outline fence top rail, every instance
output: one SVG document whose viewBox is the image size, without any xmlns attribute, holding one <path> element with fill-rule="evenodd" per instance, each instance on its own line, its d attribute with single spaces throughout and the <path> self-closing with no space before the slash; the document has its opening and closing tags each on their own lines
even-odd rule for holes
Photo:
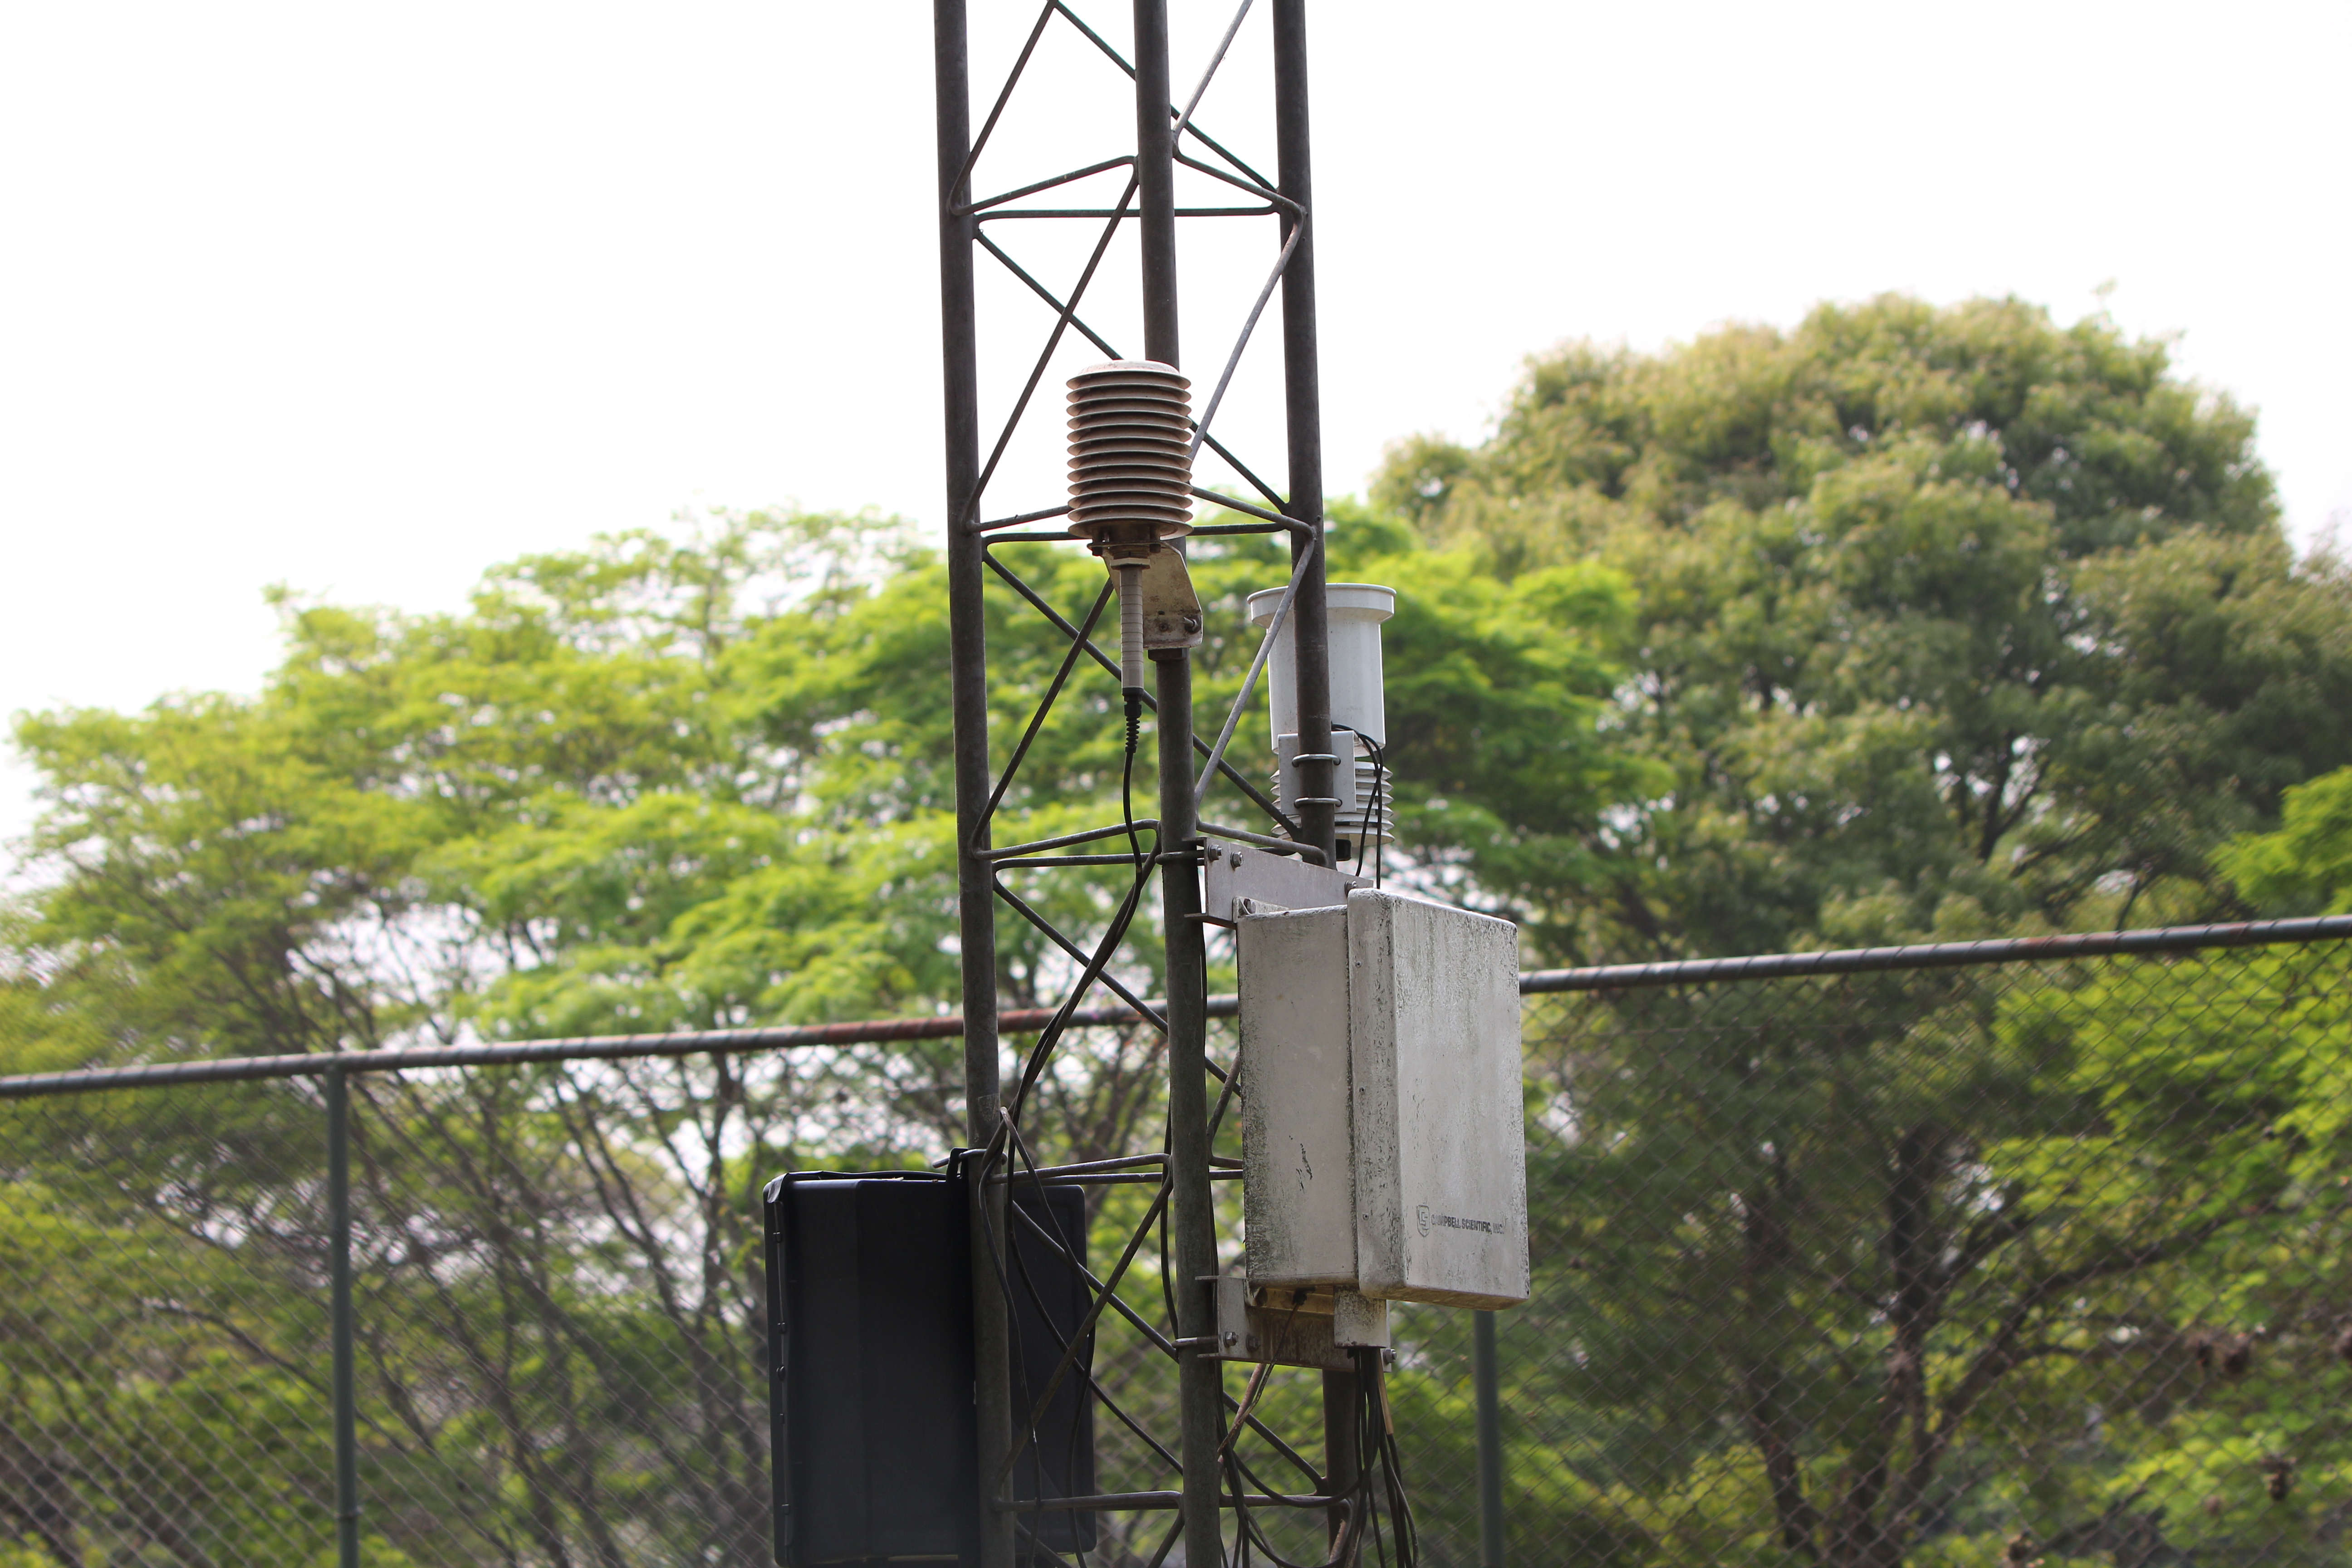
<svg viewBox="0 0 2352 1568">
<path fill-rule="evenodd" d="M 960 1015 L 861 1021 L 825 1025 L 567 1037 L 509 1043 L 177 1060 L 0 1078 L 0 1100 L 178 1084 L 323 1076 L 332 1071 L 368 1072 L 562 1061 L 721 1054 L 961 1037 L 964 1022 Z M 1034 1033 L 1044 1029 L 1057 1009 L 1012 1009 L 1000 1014 L 999 1026 L 1004 1033 Z M 1131 1009 L 1119 1005 L 1078 1009 L 1069 1021 L 1076 1026 L 1115 1026 L 1140 1022 Z M 1212 998 L 1211 1014 L 1232 1013 L 1234 998 Z"/>
<path fill-rule="evenodd" d="M 956 1037 L 963 1033 L 961 1015 L 810 1026 L 569 1037 L 511 1043 L 180 1060 L 0 1078 L 0 1100 L 192 1083 L 322 1076 L 331 1071 L 365 1072 L 596 1059 L 643 1058 Z M 1751 956 L 1528 972 L 1519 978 L 1521 994 L 1600 991 L 1805 976 L 2292 943 L 2352 937 L 2352 915 Z M 1068 1019 L 1076 1026 L 1125 1026 L 1141 1021 L 1129 1008 L 1118 1005 L 1078 1009 Z M 1004 1034 L 1036 1033 L 1047 1026 L 1057 1009 L 1004 1010 L 997 1022 Z M 1238 998 L 1223 994 L 1208 998 L 1209 1016 L 1234 1016 Z"/>
<path fill-rule="evenodd" d="M 2168 927 L 2125 931 L 1706 959 L 1530 972 L 1521 974 L 1522 994 L 1596 991 L 1916 969 L 1927 969 L 2305 942 L 2352 937 L 2352 914 L 2323 917 Z"/>
</svg>

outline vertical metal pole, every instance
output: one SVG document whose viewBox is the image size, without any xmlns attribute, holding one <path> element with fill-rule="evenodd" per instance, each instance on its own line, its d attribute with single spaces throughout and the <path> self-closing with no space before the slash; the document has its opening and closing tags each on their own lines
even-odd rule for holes
<svg viewBox="0 0 2352 1568">
<path fill-rule="evenodd" d="M 980 537 L 967 531 L 977 500 L 979 437 L 973 261 L 975 219 L 955 210 L 967 197 L 960 178 L 970 144 L 964 0 L 935 0 L 941 213 L 941 281 L 950 649 L 959 843 L 958 865 L 969 1134 L 974 1144 L 987 1143 L 997 1131 L 1000 1090 L 993 904 L 987 863 L 980 858 L 990 843 L 982 815 L 991 791 L 983 591 L 985 571 Z"/>
<path fill-rule="evenodd" d="M 1475 1392 L 1481 1568 L 1503 1568 L 1505 1551 L 1502 1476 L 1503 1464 L 1499 1414 L 1496 1316 L 1491 1310 L 1474 1312 L 1474 1378 Z"/>
<path fill-rule="evenodd" d="M 1172 126 L 1169 83 L 1170 67 L 1165 0 L 1136 0 L 1134 9 L 1138 156 L 1137 173 L 1146 357 L 1172 366 L 1179 363 L 1180 350 L 1173 193 Z"/>
<path fill-rule="evenodd" d="M 1190 858 L 1198 848 L 1192 791 L 1192 671 L 1187 649 L 1154 652 L 1161 846 L 1172 856 L 1160 866 L 1168 1004 L 1170 1174 L 1179 1337 L 1191 1342 L 1207 1338 L 1214 1330 L 1212 1289 L 1204 1280 L 1216 1271 L 1215 1224 L 1209 1179 L 1206 1076 L 1206 978 L 1198 871 Z M 1177 285 L 1169 47 L 1165 0 L 1134 0 L 1139 230 L 1146 357 L 1173 366 L 1181 363 Z M 1192 1344 L 1181 1353 L 1179 1399 L 1185 1562 L 1215 1568 L 1223 1555 L 1217 1449 L 1223 1416 L 1222 1364 Z"/>
<path fill-rule="evenodd" d="M 1212 1288 L 1206 1281 L 1218 1268 L 1210 1181 L 1206 1068 L 1207 991 L 1198 872 L 1192 859 L 1198 836 L 1192 804 L 1192 675 L 1187 650 L 1154 653 L 1163 844 L 1172 856 L 1161 867 L 1165 925 L 1170 1073 L 1170 1171 L 1179 1334 L 1188 1342 L 1202 1342 L 1215 1331 Z M 1223 1416 L 1223 1364 L 1194 1343 L 1183 1352 L 1180 1368 L 1180 1426 L 1186 1562 L 1215 1567 L 1221 1557 L 1220 1490 L 1216 1455 Z"/>
<path fill-rule="evenodd" d="M 1321 538 L 1323 486 L 1305 0 L 1274 0 L 1272 11 L 1279 190 L 1307 214 L 1295 252 L 1283 275 L 1282 294 L 1287 465 L 1287 515 L 1314 525 Z M 1327 570 L 1324 552 L 1318 549 L 1305 575 L 1293 614 L 1300 755 L 1327 756 L 1335 752 L 1330 730 Z M 1314 761 L 1297 766 L 1284 793 L 1299 803 L 1297 815 L 1306 838 L 1331 856 L 1335 849 L 1336 764 Z M 1293 542 L 1293 564 L 1307 546 Z"/>
<path fill-rule="evenodd" d="M 1356 1373 L 1324 1373 L 1321 1391 L 1325 1434 L 1325 1473 L 1322 1483 L 1324 1495 L 1344 1497 L 1353 1493 L 1361 1476 L 1358 1436 L 1360 1383 Z M 1345 1510 L 1335 1505 L 1328 1511 L 1328 1534 L 1335 1547 L 1349 1521 Z M 1360 1559 L 1361 1539 L 1360 1534 L 1356 1554 Z"/>
<path fill-rule="evenodd" d="M 331 1237 L 331 1384 L 338 1568 L 360 1568 L 360 1548 L 355 1406 L 350 1193 L 349 1112 L 347 1074 L 340 1063 L 328 1069 L 325 1085 L 328 1128 L 328 1189 Z"/>
<path fill-rule="evenodd" d="M 1275 0 L 1272 6 L 1278 189 L 1306 215 L 1285 223 L 1285 242 L 1294 223 L 1304 227 L 1283 277 L 1282 298 L 1288 496 L 1285 514 L 1314 525 L 1318 545 L 1323 543 L 1323 488 L 1308 82 L 1305 0 Z M 1332 756 L 1337 752 L 1330 725 L 1327 552 L 1318 547 L 1304 574 L 1294 613 L 1298 752 L 1303 757 Z M 1325 1373 L 1326 1488 L 1335 1495 L 1352 1490 L 1361 1471 L 1356 1420 L 1358 1380 L 1353 1373 Z M 1336 864 L 1336 763 L 1302 762 L 1284 784 L 1304 836 Z M 1294 540 L 1293 564 L 1308 545 Z M 1335 1540 L 1343 1517 L 1335 1510 L 1331 1526 Z M 1347 742 L 1352 768 L 1353 737 Z"/>
<path fill-rule="evenodd" d="M 979 432 L 973 260 L 976 221 L 956 210 L 970 199 L 962 172 L 970 149 L 968 31 L 964 0 L 934 0 L 935 74 L 940 209 L 950 653 L 958 830 L 958 877 L 968 1142 L 985 1147 L 997 1135 L 1001 1094 L 993 905 L 987 864 L 979 858 L 991 842 L 982 815 L 991 791 L 987 725 L 984 569 L 980 538 L 967 531 L 977 506 Z M 1013 1568 L 1014 1519 L 995 1510 L 990 1492 L 1010 1445 L 1013 1424 L 1007 1310 L 991 1264 L 992 1206 L 1001 1219 L 1002 1191 L 974 1182 L 971 1252 L 981 1568 Z"/>
</svg>

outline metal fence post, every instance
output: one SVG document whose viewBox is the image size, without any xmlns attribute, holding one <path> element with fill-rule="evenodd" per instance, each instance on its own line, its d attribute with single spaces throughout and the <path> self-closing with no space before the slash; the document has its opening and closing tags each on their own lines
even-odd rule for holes
<svg viewBox="0 0 2352 1568">
<path fill-rule="evenodd" d="M 331 1330 L 332 1360 L 331 1388 L 335 1474 L 335 1512 L 338 1568 L 360 1568 L 351 1238 L 348 1073 L 339 1063 L 325 1074 L 331 1246 Z"/>
<path fill-rule="evenodd" d="M 1481 1568 L 1503 1568 L 1505 1551 L 1502 1481 L 1503 1457 L 1500 1431 L 1496 1314 L 1482 1310 L 1474 1313 L 1474 1377 L 1476 1406 L 1477 1468 Z"/>
</svg>

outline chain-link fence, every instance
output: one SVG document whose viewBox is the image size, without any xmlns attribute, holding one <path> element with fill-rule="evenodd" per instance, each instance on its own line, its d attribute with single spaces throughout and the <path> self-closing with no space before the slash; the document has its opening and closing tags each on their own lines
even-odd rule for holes
<svg viewBox="0 0 2352 1568">
<path fill-rule="evenodd" d="M 745 1219 L 740 1163 L 713 1140 L 739 1134 L 740 1076 L 700 1064 L 631 1062 L 350 1077 L 352 1336 L 363 1560 L 374 1564 L 757 1563 L 767 1552 L 765 1388 L 747 1327 L 760 1298 L 755 1224 Z M 10 1169 L 0 1250 L 0 1502 L 17 1565 L 332 1563 L 336 1536 L 329 1282 L 332 1236 L 322 1080 L 308 1079 L 136 1089 L 0 1106 Z"/>
<path fill-rule="evenodd" d="M 1532 999 L 1527 1026 L 1535 1298 L 1498 1321 L 1509 1551 L 1513 1561 L 1626 1563 L 2292 1563 L 2344 1561 L 2352 1510 L 2352 1422 L 2344 1405 L 2352 1339 L 2351 949 L 2325 944 L 1678 985 Z M 1475 1533 L 1465 1326 L 1418 1313 L 1424 1380 L 1402 1379 L 1421 1437 L 1427 1535 L 1465 1562 Z"/>
<path fill-rule="evenodd" d="M 2352 1520 L 2352 946 L 2326 941 L 2158 954 L 1629 984 L 1529 997 L 1527 1019 L 1534 1300 L 1496 1318 L 1506 1560 L 1527 1563 L 2293 1563 L 2342 1561 Z M 757 1188 L 811 1148 L 810 1103 L 829 1107 L 827 1165 L 911 1159 L 883 1132 L 935 1086 L 876 1047 L 821 1067 L 807 1054 L 577 1061 L 349 1075 L 351 1319 L 362 1560 L 373 1564 L 759 1564 L 768 1560 Z M 59 1094 L 0 1101 L 0 1565 L 331 1563 L 336 1536 L 326 1082 L 300 1077 Z M 1470 1314 L 1403 1309 L 1390 1391 L 1427 1563 L 1470 1565 L 1482 1555 Z M 1098 1419 L 1106 1489 L 1165 1486 L 1166 1363 L 1140 1326 L 1107 1320 L 1097 1372 L 1142 1430 Z M 1314 1429 L 1314 1373 L 1278 1372 L 1261 1397 L 1270 1423 Z M 1148 1562 L 1161 1523 L 1106 1521 L 1097 1563 Z M 1075 1055 L 1093 1072 L 1148 1082 L 1149 1037 Z M 1124 1236 L 1148 1187 L 1097 1192 L 1101 1234 Z M 1269 1480 L 1304 1490 L 1306 1469 L 1265 1451 Z M 1124 1292 L 1147 1321 L 1163 1314 L 1150 1280 Z M 1106 1102 L 1069 1083 L 1072 1127 Z M 1132 1103 L 1104 1127 L 1157 1132 Z"/>
</svg>

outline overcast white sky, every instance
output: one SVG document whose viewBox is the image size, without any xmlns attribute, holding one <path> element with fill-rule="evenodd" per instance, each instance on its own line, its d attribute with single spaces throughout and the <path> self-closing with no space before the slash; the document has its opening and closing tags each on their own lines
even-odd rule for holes
<svg viewBox="0 0 2352 1568">
<path fill-rule="evenodd" d="M 940 504 L 929 11 L 919 0 L 680 4 L 15 4 L 0 8 L 0 713 L 65 704 L 140 705 L 172 689 L 253 689 L 277 651 L 264 584 L 421 609 L 456 606 L 486 564 L 708 504 L 871 505 L 937 524 Z M 1790 324 L 1813 302 L 1904 289 L 1937 300 L 2013 291 L 2070 320 L 2099 306 L 2136 333 L 2175 333 L 2185 371 L 2253 405 L 2298 538 L 2352 510 L 2352 6 L 2335 4 L 1620 5 L 1324 3 L 1313 16 L 1328 472 L 1332 489 L 1359 489 L 1387 440 L 1420 429 L 1478 437 L 1528 353 L 1575 335 L 1655 347 L 1733 318 Z M 1121 150 L 1121 85 L 1057 23 L 1022 117 L 1009 120 L 980 181 L 999 190 Z M 1187 364 L 1217 359 L 1272 247 L 1264 219 L 1185 248 Z M 1262 0 L 1200 120 L 1270 170 Z M 1218 428 L 1280 468 L 1264 373 L 1245 379 Z M 1232 0 L 1171 0 L 1180 81 L 1197 74 Z M 972 0 L 982 81 L 1002 70 L 1033 5 Z M 992 282 L 993 407 L 1034 318 Z M 1020 455 L 994 497 L 1010 510 L 1055 500 L 1051 444 Z M 1007 241 L 1065 279 L 1069 248 L 1033 224 Z M 0 835 L 26 821 L 26 773 L 0 767 Z M 1102 288 L 1131 290 L 1132 251 L 1113 251 Z M 1081 2 L 1123 44 L 1126 5 Z"/>
</svg>

